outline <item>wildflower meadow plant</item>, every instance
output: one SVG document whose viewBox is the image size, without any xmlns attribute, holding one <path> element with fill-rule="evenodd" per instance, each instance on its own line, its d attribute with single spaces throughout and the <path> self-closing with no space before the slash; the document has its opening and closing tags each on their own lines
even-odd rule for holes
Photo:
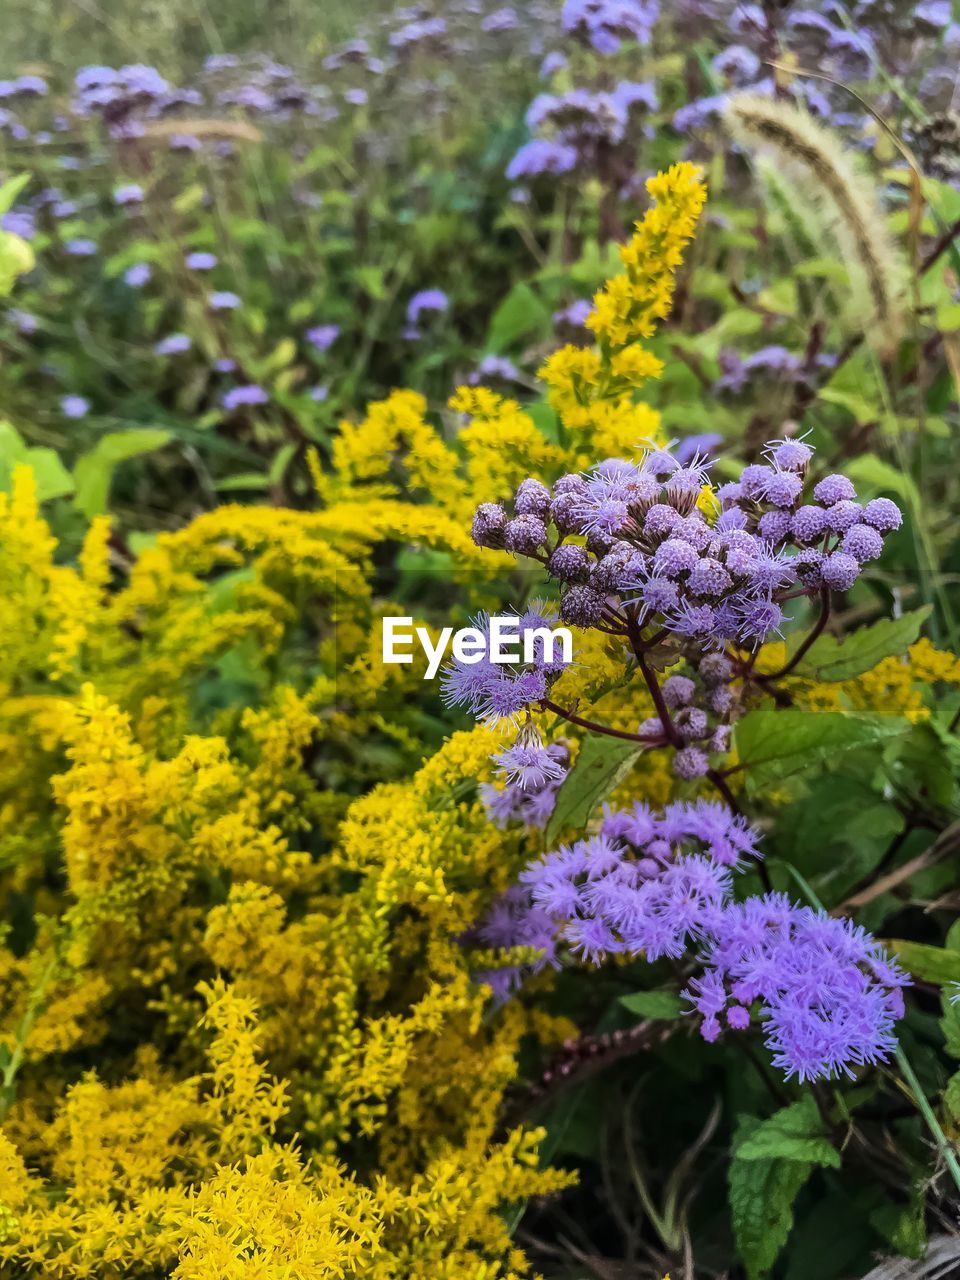
<svg viewBox="0 0 960 1280">
<path fill-rule="evenodd" d="M 121 2 L 90 46 L 84 20 L 36 32 L 13 3 L 0 84 L 0 1235 L 0 1279 L 363 1280 L 738 1275 L 754 1280 L 953 1272 L 960 1191 L 960 938 L 955 918 L 960 800 L 957 487 L 957 24 L 946 3 L 736 6 L 721 0 L 447 0 L 443 5 L 291 6 L 279 24 L 241 1 L 227 15 L 172 0 L 132 34 Z M 422 647 L 397 663 L 382 646 L 395 623 Z M 507 662 L 492 659 L 502 618 L 522 641 Z"/>
</svg>

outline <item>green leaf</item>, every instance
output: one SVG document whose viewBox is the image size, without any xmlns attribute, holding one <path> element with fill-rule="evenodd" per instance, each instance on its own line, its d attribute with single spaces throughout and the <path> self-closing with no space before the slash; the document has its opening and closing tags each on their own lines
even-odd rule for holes
<svg viewBox="0 0 960 1280">
<path fill-rule="evenodd" d="M 867 490 L 873 495 L 883 492 L 895 493 L 910 505 L 919 505 L 919 493 L 913 480 L 908 474 L 892 466 L 873 455 L 865 454 L 845 464 L 844 471 L 860 490 Z"/>
<path fill-rule="evenodd" d="M 54 449 L 43 447 L 29 448 L 14 427 L 9 423 L 0 421 L 0 491 L 10 492 L 12 485 L 12 475 L 15 467 L 21 465 L 29 466 L 34 474 L 38 501 L 42 502 L 72 493 L 75 483 Z"/>
<path fill-rule="evenodd" d="M 884 946 L 893 953 L 910 974 L 919 979 L 941 985 L 960 982 L 960 954 L 954 951 L 921 943 L 900 939 L 884 939 Z"/>
<path fill-rule="evenodd" d="M 10 178 L 0 185 L 0 214 L 4 214 L 10 210 L 20 193 L 28 184 L 31 178 L 31 173 L 23 173 Z"/>
<path fill-rule="evenodd" d="M 840 1156 L 824 1133 L 824 1126 L 814 1099 L 809 1094 L 800 1101 L 784 1108 L 762 1122 L 733 1146 L 736 1160 L 752 1161 L 788 1160 L 839 1168 L 841 1164 Z"/>
<path fill-rule="evenodd" d="M 945 1049 L 952 1057 L 960 1059 L 960 1002 L 954 1002 L 953 998 L 958 992 L 952 991 L 941 993 L 942 1018 L 940 1024 L 945 1040 Z"/>
<path fill-rule="evenodd" d="M 569 826 L 582 831 L 594 809 L 617 785 L 627 775 L 640 753 L 641 747 L 637 744 L 607 736 L 589 735 L 583 739 L 577 760 L 558 790 L 556 803 L 545 832 L 547 843 L 552 844 L 564 828 Z"/>
<path fill-rule="evenodd" d="M 956 1072 L 949 1080 L 943 1094 L 943 1104 L 954 1124 L 960 1124 L 960 1072 Z"/>
<path fill-rule="evenodd" d="M 834 682 L 847 680 L 872 669 L 884 658 L 902 655 L 918 637 L 923 624 L 932 610 L 927 606 L 895 619 L 883 619 L 868 627 L 861 628 L 841 641 L 830 635 L 820 636 L 795 669 L 796 673 L 819 681 Z"/>
<path fill-rule="evenodd" d="M 171 432 L 163 429 L 144 428 L 126 430 L 107 434 L 100 439 L 94 447 L 79 458 L 74 469 L 75 492 L 75 506 L 89 518 L 106 512 L 110 487 L 115 469 L 119 463 L 156 450 L 167 444 L 171 438 Z"/>
<path fill-rule="evenodd" d="M 735 1157 L 730 1163 L 728 1175 L 728 1194 L 732 1225 L 738 1251 L 746 1270 L 748 1280 L 759 1280 L 769 1271 L 787 1240 L 793 1225 L 793 1205 L 813 1166 L 806 1162 L 790 1160 L 743 1160 Z M 735 1142 L 749 1135 L 761 1122 L 749 1117 L 740 1117 Z"/>
<path fill-rule="evenodd" d="M 619 1003 L 629 1011 L 642 1017 L 667 1020 L 681 1017 L 685 1009 L 683 1002 L 676 994 L 666 991 L 640 991 L 621 997 Z"/>
<path fill-rule="evenodd" d="M 839 753 L 881 743 L 903 734 L 909 727 L 908 722 L 896 717 L 849 715 L 837 712 L 816 712 L 793 708 L 761 707 L 749 713 L 736 725 L 735 738 L 740 765 L 745 771 L 748 789 L 755 791 L 794 774 L 835 759 Z"/>
<path fill-rule="evenodd" d="M 487 350 L 496 354 L 502 353 L 520 339 L 543 329 L 550 320 L 550 311 L 525 282 L 518 282 L 492 316 L 486 344 Z"/>
<path fill-rule="evenodd" d="M 942 332 L 954 332 L 960 329 L 960 303 L 950 303 L 936 308 L 936 326 Z"/>
</svg>

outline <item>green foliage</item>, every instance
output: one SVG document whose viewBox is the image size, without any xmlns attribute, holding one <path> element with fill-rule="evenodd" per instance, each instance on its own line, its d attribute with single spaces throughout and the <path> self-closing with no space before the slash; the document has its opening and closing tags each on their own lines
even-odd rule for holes
<svg viewBox="0 0 960 1280">
<path fill-rule="evenodd" d="M 642 751 L 635 743 L 599 735 L 587 735 L 583 740 L 577 760 L 558 790 L 557 801 L 546 830 L 547 842 L 552 842 L 567 828 L 582 829 L 596 808 L 628 774 Z"/>
<path fill-rule="evenodd" d="M 896 717 L 858 715 L 765 707 L 758 707 L 737 723 L 735 737 L 740 766 L 745 772 L 748 786 L 752 791 L 759 792 L 784 779 L 836 760 L 843 753 L 883 744 L 905 733 L 909 725 Z"/>
</svg>

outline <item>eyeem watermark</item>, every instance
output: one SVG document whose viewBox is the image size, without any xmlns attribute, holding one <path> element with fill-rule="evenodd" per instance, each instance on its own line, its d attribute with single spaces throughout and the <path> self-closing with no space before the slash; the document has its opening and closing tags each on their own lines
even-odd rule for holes
<svg viewBox="0 0 960 1280">
<path fill-rule="evenodd" d="M 472 666 L 485 660 L 499 664 L 507 664 L 561 661 L 567 665 L 573 661 L 573 635 L 567 627 L 525 627 L 521 633 L 519 616 L 513 615 L 495 615 L 490 617 L 487 631 L 472 627 L 458 628 L 444 627 L 435 644 L 425 627 L 413 627 L 413 617 L 389 616 L 382 618 L 382 659 L 385 664 L 413 663 L 414 640 L 418 641 L 427 659 L 426 680 L 435 679 L 452 641 L 452 655 L 459 662 Z"/>
</svg>

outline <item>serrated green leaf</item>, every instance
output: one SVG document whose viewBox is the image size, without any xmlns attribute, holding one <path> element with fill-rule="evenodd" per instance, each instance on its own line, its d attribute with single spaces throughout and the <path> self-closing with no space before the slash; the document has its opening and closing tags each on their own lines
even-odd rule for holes
<svg viewBox="0 0 960 1280">
<path fill-rule="evenodd" d="M 640 991 L 621 997 L 619 1003 L 629 1011 L 644 1018 L 663 1019 L 676 1019 L 683 1015 L 685 1007 L 680 998 L 674 993 L 665 991 Z"/>
<path fill-rule="evenodd" d="M 837 712 L 818 712 L 792 708 L 761 707 L 751 712 L 738 722 L 735 731 L 736 748 L 749 790 L 755 791 L 796 773 L 835 759 L 838 753 L 884 742 L 900 735 L 909 728 L 908 722 L 896 717 L 849 715 Z"/>
<path fill-rule="evenodd" d="M 614 738 L 598 735 L 588 735 L 583 740 L 577 760 L 558 790 L 556 803 L 545 833 L 548 844 L 553 843 L 564 828 L 583 829 L 594 809 L 627 774 L 642 750 L 637 744 Z"/>
<path fill-rule="evenodd" d="M 822 1120 L 813 1098 L 808 1095 L 798 1102 L 782 1109 L 762 1122 L 733 1147 L 736 1160 L 754 1161 L 787 1160 L 838 1168 L 841 1164 L 840 1156 L 824 1133 Z"/>
<path fill-rule="evenodd" d="M 744 1264 L 748 1280 L 760 1280 L 771 1268 L 788 1238 L 793 1225 L 793 1203 L 814 1167 L 809 1163 L 787 1160 L 744 1160 L 733 1158 L 728 1173 L 728 1196 L 733 1230 L 739 1254 Z M 740 1117 L 735 1142 L 751 1134 L 760 1122 L 749 1117 Z"/>
<path fill-rule="evenodd" d="M 919 636 L 921 628 L 932 609 L 927 606 L 895 619 L 883 619 L 870 626 L 862 628 L 840 640 L 830 635 L 823 635 L 817 640 L 795 669 L 796 674 L 825 682 L 835 682 L 847 680 L 870 670 L 886 657 L 902 655 Z"/>
</svg>

